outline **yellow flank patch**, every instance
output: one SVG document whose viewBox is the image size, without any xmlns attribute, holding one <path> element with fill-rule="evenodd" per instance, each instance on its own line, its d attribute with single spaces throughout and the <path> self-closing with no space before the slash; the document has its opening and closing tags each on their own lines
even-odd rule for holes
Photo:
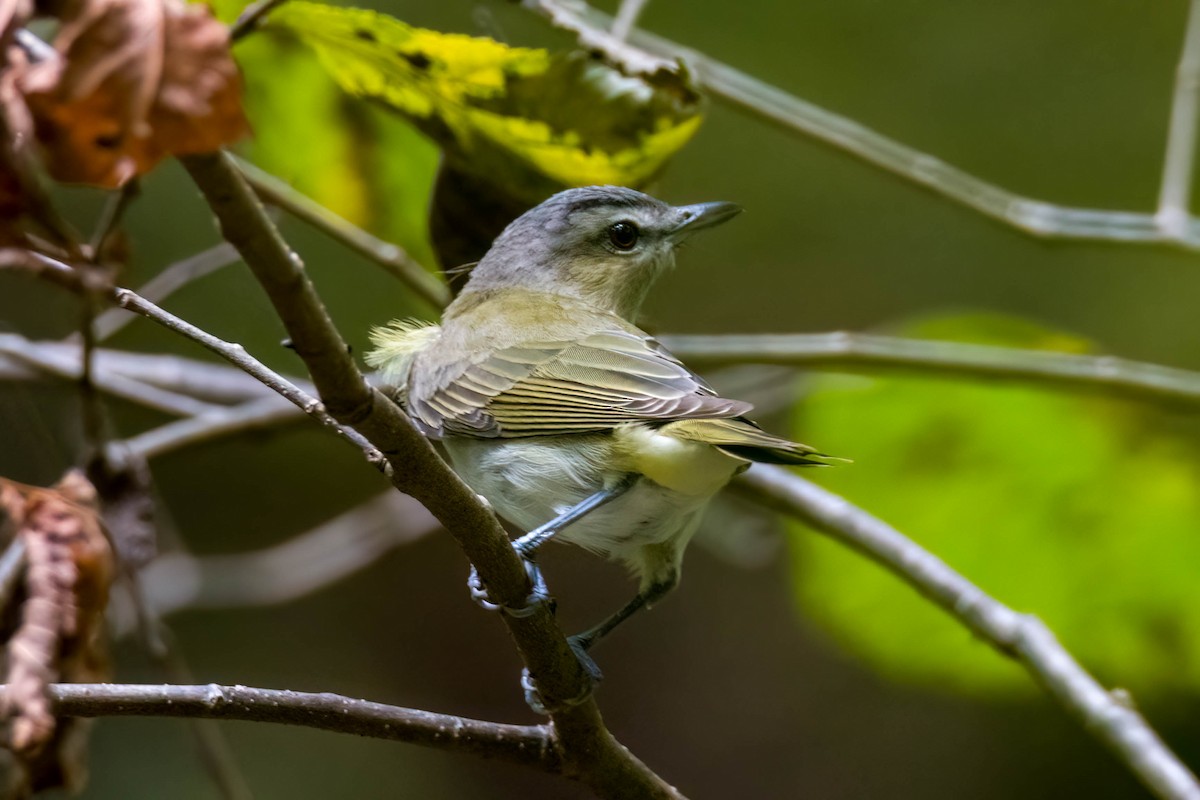
<svg viewBox="0 0 1200 800">
<path fill-rule="evenodd" d="M 690 496 L 709 496 L 720 490 L 746 462 L 711 445 L 677 438 L 645 425 L 633 424 L 615 428 L 614 435 L 617 452 L 623 455 L 630 470 L 645 476 L 661 486 Z"/>
</svg>

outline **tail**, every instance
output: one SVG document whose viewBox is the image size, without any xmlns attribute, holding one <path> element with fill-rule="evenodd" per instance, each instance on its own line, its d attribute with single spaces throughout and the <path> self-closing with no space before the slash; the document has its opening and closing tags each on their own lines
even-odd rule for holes
<svg viewBox="0 0 1200 800">
<path fill-rule="evenodd" d="M 768 434 L 750 420 L 740 417 L 729 419 L 712 419 L 680 420 L 665 426 L 664 431 L 679 438 L 708 443 L 735 457 L 755 462 L 797 466 L 832 466 L 838 463 L 849 463 L 848 459 L 840 458 L 821 453 L 808 446 Z"/>
</svg>

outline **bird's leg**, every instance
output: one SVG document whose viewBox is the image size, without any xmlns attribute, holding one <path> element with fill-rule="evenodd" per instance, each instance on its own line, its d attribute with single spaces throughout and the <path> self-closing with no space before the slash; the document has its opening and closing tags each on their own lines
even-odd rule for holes
<svg viewBox="0 0 1200 800">
<path fill-rule="evenodd" d="M 640 592 L 625 606 L 593 628 L 567 638 L 568 643 L 580 664 L 589 677 L 589 684 L 580 697 L 562 704 L 569 707 L 583 701 L 589 696 L 595 684 L 602 680 L 602 673 L 588 652 L 594 645 L 619 625 L 640 610 L 654 605 L 677 586 L 679 578 L 679 570 L 673 567 Z M 522 674 L 522 685 L 527 703 L 537 713 L 548 714 L 555 710 L 545 704 L 527 669 Z"/>
<path fill-rule="evenodd" d="M 569 525 L 625 493 L 636 481 L 638 475 L 628 474 L 611 488 L 603 489 L 586 498 L 550 521 L 522 536 L 513 543 L 513 547 L 523 559 L 533 561 L 537 550 Z"/>
<path fill-rule="evenodd" d="M 491 601 L 473 564 L 467 584 L 472 596 L 481 606 L 489 610 L 499 610 L 515 617 L 529 616 L 535 609 L 537 604 L 549 601 L 550 597 L 544 578 L 535 560 L 537 549 L 569 525 L 623 494 L 636 483 L 637 475 L 629 474 L 612 487 L 600 490 L 565 511 L 553 519 L 515 540 L 512 545 L 522 559 L 534 589 L 521 607 L 504 606 Z"/>
<path fill-rule="evenodd" d="M 643 608 L 652 606 L 668 594 L 677 586 L 679 579 L 679 569 L 672 568 L 636 595 L 629 603 L 594 627 L 575 635 L 568 637 L 568 641 L 577 654 L 585 654 L 598 642 L 610 633 L 618 626 Z"/>
</svg>

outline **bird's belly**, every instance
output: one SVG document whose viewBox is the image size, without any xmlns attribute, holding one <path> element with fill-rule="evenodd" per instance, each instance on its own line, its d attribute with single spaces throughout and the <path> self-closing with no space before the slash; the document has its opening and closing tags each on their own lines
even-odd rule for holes
<svg viewBox="0 0 1200 800">
<path fill-rule="evenodd" d="M 611 434 L 500 440 L 447 437 L 444 442 L 456 470 L 472 489 L 487 499 L 501 515 L 527 532 L 544 524 L 601 489 L 615 486 L 633 470 L 619 444 Z M 643 550 L 648 546 L 670 543 L 680 551 L 697 526 L 703 510 L 714 493 L 735 471 L 737 464 L 731 460 L 727 476 L 699 493 L 679 491 L 642 478 L 626 492 L 563 529 L 555 540 L 573 543 L 610 558 L 619 559 L 633 566 L 644 560 Z"/>
</svg>

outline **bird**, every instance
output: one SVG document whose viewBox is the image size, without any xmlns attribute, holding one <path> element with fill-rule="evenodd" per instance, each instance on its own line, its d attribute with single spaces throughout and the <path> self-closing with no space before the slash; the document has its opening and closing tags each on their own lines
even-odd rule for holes
<svg viewBox="0 0 1200 800">
<path fill-rule="evenodd" d="M 624 565 L 638 579 L 638 592 L 626 605 L 595 626 L 568 640 L 595 679 L 601 674 L 586 652 L 633 614 L 660 601 L 678 585 L 684 551 L 712 497 L 752 462 L 824 467 L 836 460 L 805 445 L 767 433 L 746 417 L 752 404 L 722 397 L 634 321 L 651 285 L 675 264 L 677 247 L 693 234 L 732 219 L 742 208 L 726 201 L 674 206 L 641 192 L 619 186 L 591 186 L 561 191 L 512 221 L 495 240 L 437 324 L 404 319 L 373 330 L 366 360 L 425 437 L 441 442 L 454 470 L 505 519 L 526 533 L 513 542 L 540 587 L 545 582 L 534 561 L 539 548 L 550 540 L 570 543 Z M 476 595 L 486 597 L 473 573 Z"/>
</svg>

